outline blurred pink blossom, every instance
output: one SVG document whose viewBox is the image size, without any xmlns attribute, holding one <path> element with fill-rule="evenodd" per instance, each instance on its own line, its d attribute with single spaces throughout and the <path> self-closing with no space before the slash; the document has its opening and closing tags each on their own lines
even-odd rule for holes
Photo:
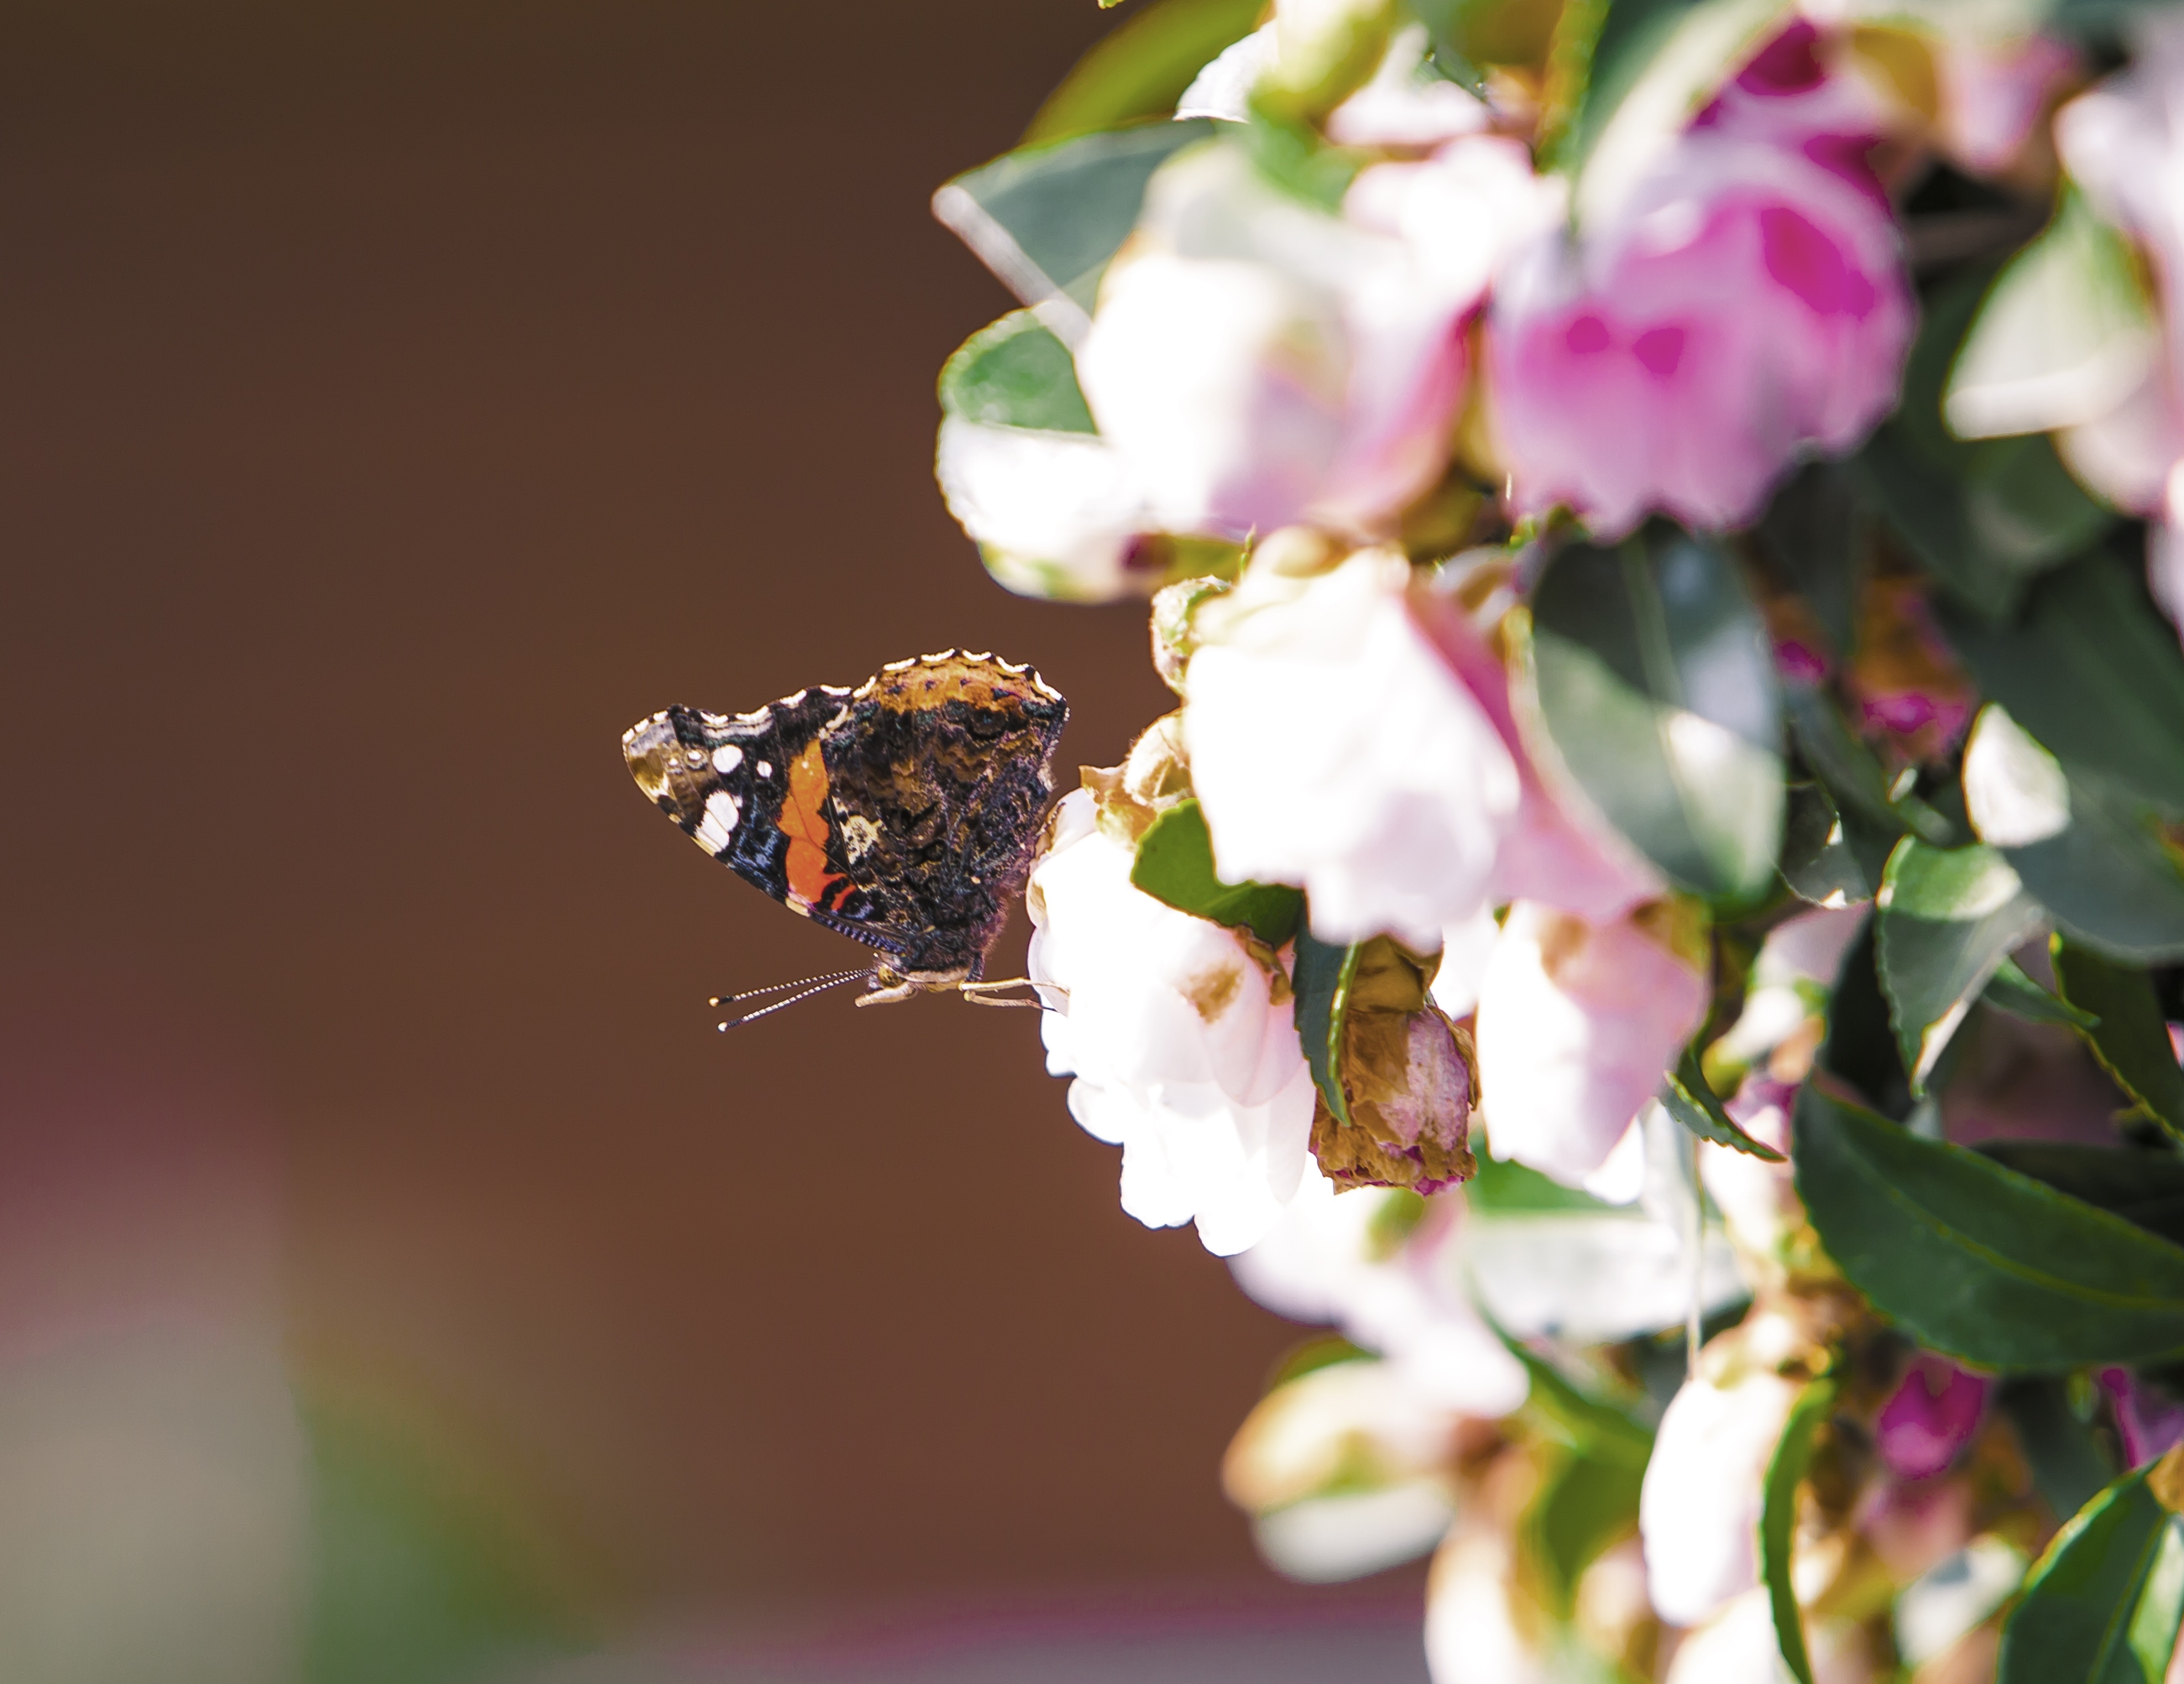
<svg viewBox="0 0 2184 1684">
<path fill-rule="evenodd" d="M 1485 1121 L 1493 1156 L 1514 1159 L 1570 1185 L 1580 1185 L 1604 1163 L 1704 1018 L 1709 990 L 1701 955 L 1688 951 L 1663 919 L 1634 917 L 1600 925 L 1532 901 L 1512 904 L 1482 978 L 1475 1030 Z"/>
<path fill-rule="evenodd" d="M 1978 1430 L 1991 1382 L 1933 1354 L 1922 1352 L 1914 1358 L 1903 1377 L 1879 1414 L 1875 1433 L 1881 1459 L 1897 1475 L 1908 1480 L 1925 1480 L 1946 1470 Z"/>
<path fill-rule="evenodd" d="M 2126 1369 L 2114 1367 L 2100 1370 L 2098 1380 L 2113 1400 L 2126 1464 L 2134 1468 L 2145 1464 L 2184 1441 L 2184 1406 L 2148 1384 Z"/>
<path fill-rule="evenodd" d="M 1624 201 L 1574 233 L 1558 231 L 1539 239 L 1505 265 L 1489 315 L 1487 357 L 1497 430 L 1516 506 L 1530 514 L 1566 503 L 1602 535 L 1619 534 L 1656 510 L 1701 527 L 1738 527 L 1756 516 L 1776 480 L 1803 454 L 1847 451 L 1894 404 L 1914 316 L 1897 232 L 1859 162 L 1871 134 L 1810 126 L 1840 104 L 1825 80 L 1805 92 L 1732 87 L 1705 122 L 1677 139 Z"/>
</svg>

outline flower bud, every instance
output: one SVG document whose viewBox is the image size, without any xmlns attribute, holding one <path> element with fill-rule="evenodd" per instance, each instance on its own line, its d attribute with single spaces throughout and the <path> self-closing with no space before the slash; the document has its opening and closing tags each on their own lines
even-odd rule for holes
<svg viewBox="0 0 2184 1684">
<path fill-rule="evenodd" d="M 1187 579 L 1163 588 L 1153 599 L 1150 622 L 1153 664 L 1164 683 L 1178 696 L 1186 696 L 1183 674 L 1200 641 L 1193 620 L 1200 609 L 1209 601 L 1228 594 L 1234 587 L 1217 577 Z"/>
<path fill-rule="evenodd" d="M 1477 1096 L 1470 1037 L 1426 997 L 1431 968 L 1384 937 L 1366 945 L 1355 971 L 1343 1029 L 1340 1075 L 1351 1121 L 1342 1125 L 1321 1097 L 1316 1103 L 1311 1145 L 1323 1172 L 1340 1187 L 1394 1186 L 1428 1194 L 1468 1179 L 1476 1167 L 1468 1146 L 1468 1118 Z"/>
</svg>

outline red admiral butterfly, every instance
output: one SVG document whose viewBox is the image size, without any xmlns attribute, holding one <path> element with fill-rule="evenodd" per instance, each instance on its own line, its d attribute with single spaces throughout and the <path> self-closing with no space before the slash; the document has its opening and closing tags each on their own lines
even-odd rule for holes
<svg viewBox="0 0 2184 1684">
<path fill-rule="evenodd" d="M 867 975 L 872 983 L 861 1006 L 976 983 L 1027 873 L 1055 789 L 1049 763 L 1067 718 L 1066 700 L 1028 667 L 952 650 L 890 664 L 855 691 L 829 685 L 801 691 L 754 712 L 731 717 L 673 706 L 632 728 L 622 738 L 626 761 L 640 789 L 710 854 L 790 909 L 878 951 L 873 967 L 812 980 L 814 989 Z"/>
</svg>

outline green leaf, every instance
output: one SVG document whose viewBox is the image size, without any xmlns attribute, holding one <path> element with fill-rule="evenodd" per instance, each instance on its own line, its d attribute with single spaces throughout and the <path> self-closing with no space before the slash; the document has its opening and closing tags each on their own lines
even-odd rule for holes
<svg viewBox="0 0 2184 1684">
<path fill-rule="evenodd" d="M 949 359 L 940 375 L 938 394 L 944 413 L 983 426 L 1085 433 L 1097 432 L 1067 349 L 1028 309 L 1010 313 L 973 336 Z"/>
<path fill-rule="evenodd" d="M 1303 893 L 1291 887 L 1251 883 L 1224 884 L 1216 874 L 1207 828 L 1198 800 L 1190 797 L 1162 812 L 1139 838 L 1131 873 L 1132 885 L 1169 906 L 1225 927 L 1245 927 L 1270 946 L 1280 947 L 1296 934 L 1304 910 Z"/>
<path fill-rule="evenodd" d="M 1784 0 L 1608 0 L 1605 19 L 1592 47 L 1568 144 L 1555 161 L 1577 174 L 1576 209 L 1580 221 L 1592 220 L 1621 203 L 1636 181 L 1736 70 L 1771 36 L 1790 8 Z"/>
<path fill-rule="evenodd" d="M 1020 148 L 945 183 L 933 197 L 933 215 L 962 240 L 1024 304 L 1040 309 L 1043 318 L 1065 343 L 1073 344 L 1085 331 L 1106 264 L 1134 226 L 1152 173 L 1174 153 L 1209 136 L 1214 125 L 1208 119 L 1184 122 L 1158 122 Z"/>
<path fill-rule="evenodd" d="M 1920 329 L 1907 363 L 1901 408 L 1873 437 L 1856 463 L 1868 502 L 1964 611 L 1997 621 L 2014 611 L 2033 576 L 2081 550 L 2113 521 L 2113 516 L 2077 486 L 2044 434 L 1977 441 L 1960 440 L 1947 430 L 1942 415 L 1942 392 L 1949 371 L 1996 270 L 1987 265 L 1942 287 L 1927 303 Z"/>
<path fill-rule="evenodd" d="M 1795 1152 L 1797 1190 L 1825 1246 L 1848 1280 L 1919 1343 L 1980 1367 L 2049 1371 L 2090 1363 L 2142 1362 L 2184 1353 L 2184 1250 L 1961 1146 L 1919 1139 L 1884 1118 L 1807 1085 L 1797 1102 Z"/>
<path fill-rule="evenodd" d="M 2087 557 L 2041 580 L 2015 623 L 1995 624 L 1942 603 L 1936 614 L 1948 639 L 1985 695 L 2003 705 L 2014 721 L 2053 755 L 2073 779 L 2095 773 L 2170 818 L 2184 817 L 2184 657 L 2175 629 L 2162 618 L 2121 562 L 2099 555 Z"/>
<path fill-rule="evenodd" d="M 2161 1684 L 2184 1620 L 2184 1524 L 2176 1512 L 2179 1483 L 2184 1483 L 2184 1453 L 2173 1451 L 2161 1461 L 2116 1480 L 2070 1520 L 2034 1565 L 2020 1600 L 2004 1624 L 1996 1684 Z"/>
<path fill-rule="evenodd" d="M 2120 967 L 2084 946 L 2058 938 L 2053 944 L 2053 962 L 2059 991 L 2064 1000 L 2095 1021 L 2082 1032 L 2100 1064 L 2143 1112 L 2175 1139 L 2184 1141 L 2184 1079 L 2152 980 L 2144 971 Z"/>
<path fill-rule="evenodd" d="M 2167 1151 L 2024 1139 L 1986 1141 L 1978 1150 L 2007 1167 L 2120 1217 L 2173 1243 L 2184 1245 L 2184 1159 Z"/>
<path fill-rule="evenodd" d="M 1871 899 L 1875 889 L 1849 840 L 1844 823 L 1822 785 L 1801 781 L 1788 787 L 1780 872 L 1785 881 L 1800 898 L 1815 906 L 1840 907 Z"/>
<path fill-rule="evenodd" d="M 1810 463 L 1774 498 L 1757 529 L 1762 545 L 1781 568 L 1800 598 L 1811 606 L 1836 655 L 1848 654 L 1854 644 L 1856 599 L 1863 523 L 1852 471 L 1841 461 Z"/>
<path fill-rule="evenodd" d="M 1952 431 L 1966 438 L 2044 432 L 2096 420 L 2109 414 L 2142 382 L 2159 347 L 2159 328 L 2128 242 L 2093 212 L 2081 192 L 2066 182 L 2053 222 L 2010 260 L 1988 292 L 1954 362 L 1944 397 L 1944 415 Z"/>
<path fill-rule="evenodd" d="M 2087 1029 L 2098 1023 L 2099 1018 L 2056 996 L 2028 976 L 2014 959 L 2005 958 L 1981 992 L 1981 1000 L 1984 1004 L 2027 1022 L 2059 1024 Z"/>
<path fill-rule="evenodd" d="M 1513 1160 L 1497 1159 L 1483 1153 L 1479 1156 L 1477 1172 L 1463 1188 L 1468 1205 L 1483 1214 L 1523 1214 L 1572 1211 L 1605 1214 L 1613 1213 L 1618 1210 L 1579 1189 L 1568 1187 Z"/>
<path fill-rule="evenodd" d="M 1782 1163 L 1784 1155 L 1752 1137 L 1729 1116 L 1705 1077 L 1695 1044 L 1686 1046 L 1675 1069 L 1668 1075 L 1660 1096 L 1662 1105 L 1676 1121 L 1698 1139 L 1724 1146 L 1769 1162 Z"/>
<path fill-rule="evenodd" d="M 1343 1031 L 1349 1005 L 1349 994 L 1362 950 L 1359 945 L 1337 946 L 1319 941 L 1306 926 L 1296 930 L 1293 979 L 1295 1018 L 1309 1067 L 1324 1102 L 1338 1122 L 1346 1126 L 1352 1122 L 1341 1072 Z"/>
<path fill-rule="evenodd" d="M 1611 1401 L 1580 1390 L 1556 1367 L 1495 1326 L 1496 1334 L 1524 1368 L 1531 1385 L 1524 1410 L 1546 1436 L 1592 1459 L 1613 1464 L 1641 1474 L 1652 1453 L 1653 1432 Z"/>
<path fill-rule="evenodd" d="M 1902 1058 L 1915 1096 L 1921 1095 L 1942 1052 L 1972 1004 L 2007 956 L 2039 926 L 2041 913 L 2000 853 L 1982 845 L 1944 850 L 1907 837 L 1892 854 L 1877 902 L 1876 930 L 1878 967 Z"/>
<path fill-rule="evenodd" d="M 1914 1102 L 1892 1029 L 1889 1006 L 1879 978 L 1875 920 L 1868 918 L 1846 954 L 1828 1002 L 1825 1039 L 1816 1055 L 1816 1067 L 1853 1090 L 1876 1110 L 1896 1118 L 1908 1115 Z"/>
<path fill-rule="evenodd" d="M 1201 70 L 1228 47 L 1252 32 L 1258 22 L 1262 0 L 1156 0 L 1090 47 L 1042 105 L 1022 137 L 1024 145 L 1034 145 L 1169 114 Z"/>
<path fill-rule="evenodd" d="M 2116 1475 L 2117 1469 L 2102 1436 L 2072 1411 L 2068 1376 L 2021 1376 L 2006 1380 L 1997 1390 L 1997 1405 L 2012 1425 L 2024 1450 L 2038 1493 L 2059 1520 L 2075 1513 Z"/>
<path fill-rule="evenodd" d="M 2000 619 L 2015 610 L 2033 576 L 2081 551 L 2113 522 L 2114 516 L 2077 485 L 2044 433 L 1962 444 L 1958 460 L 1939 466 L 1911 445 L 1904 426 L 1893 421 L 1878 430 L 1857 460 L 1873 507 L 1908 546 L 1919 564 L 1972 613 Z"/>
<path fill-rule="evenodd" d="M 1574 1611 L 1577 1583 L 1584 1570 L 1610 1545 L 1636 1531 L 1644 1466 L 1618 1457 L 1578 1452 L 1556 1460 L 1519 1522 L 1524 1549 L 1538 1572 L 1539 1587 L 1551 1614 L 1567 1620 Z"/>
<path fill-rule="evenodd" d="M 1534 598 L 1534 657 L 1540 709 L 1549 735 L 1576 782 L 1612 824 L 1680 886 L 1733 905 L 1758 898 L 1772 883 L 1781 833 L 1785 785 L 1779 695 L 1764 629 L 1734 566 L 1718 544 L 1658 523 L 1613 550 L 1579 542 L 1566 548 L 1551 562 Z"/>
<path fill-rule="evenodd" d="M 1837 1395 L 1837 1381 L 1825 1375 L 1808 1383 L 1793 1405 L 1763 1479 L 1760 1539 L 1761 1567 L 1782 1659 L 1799 1684 L 1814 1684 L 1791 1575 L 1797 1492 L 1809 1467 L 1819 1430 L 1832 1414 Z"/>
<path fill-rule="evenodd" d="M 1871 748 L 1848 728 L 1831 699 L 1816 685 L 1794 682 L 1785 688 L 1788 712 L 1799 750 L 1846 821 L 1855 814 L 1892 839 L 1908 832 L 1942 846 L 1961 840 L 1946 818 L 1914 795 L 1895 796 L 1892 780 Z"/>
</svg>

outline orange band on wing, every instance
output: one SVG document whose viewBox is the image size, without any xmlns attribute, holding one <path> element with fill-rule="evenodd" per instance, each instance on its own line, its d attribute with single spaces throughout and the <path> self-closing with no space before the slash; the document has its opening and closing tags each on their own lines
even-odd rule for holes
<svg viewBox="0 0 2184 1684">
<path fill-rule="evenodd" d="M 829 783 L 819 740 L 814 739 L 788 767 L 788 790 L 777 824 L 790 839 L 785 864 L 789 906 L 806 913 L 812 906 L 822 904 L 828 888 L 846 879 L 829 869 L 826 850 L 829 832 L 825 813 Z"/>
</svg>

